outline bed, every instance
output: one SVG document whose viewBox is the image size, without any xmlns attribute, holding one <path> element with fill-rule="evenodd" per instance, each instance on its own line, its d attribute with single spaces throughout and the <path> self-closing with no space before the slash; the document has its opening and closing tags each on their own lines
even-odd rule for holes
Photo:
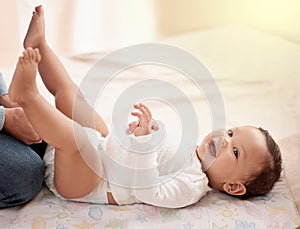
<svg viewBox="0 0 300 229">
<path fill-rule="evenodd" d="M 243 229 L 266 228 L 300 228 L 299 212 L 300 208 L 300 186 L 299 182 L 300 168 L 300 98 L 298 94 L 300 87 L 300 67 L 299 63 L 300 55 L 300 45 L 273 35 L 251 28 L 233 26 L 194 31 L 155 42 L 178 47 L 191 53 L 207 66 L 219 88 L 224 101 L 226 113 L 226 126 L 232 126 L 249 124 L 266 128 L 278 142 L 283 154 L 284 169 L 280 179 L 276 184 L 273 190 L 265 196 L 257 197 L 247 200 L 239 200 L 213 190 L 197 203 L 189 207 L 178 209 L 172 209 L 160 208 L 142 204 L 119 206 L 90 204 L 60 200 L 56 197 L 44 186 L 36 198 L 30 202 L 24 205 L 0 211 L 0 228 L 55 228 L 59 229 L 74 228 L 158 228 L 162 229 L 175 228 L 192 229 L 199 228 L 230 228 Z M 207 106 L 207 102 L 182 74 L 164 66 L 148 66 L 135 66 L 122 72 L 115 77 L 102 94 L 97 107 L 106 122 L 111 123 L 111 115 L 114 103 L 118 96 L 115 92 L 121 92 L 123 88 L 140 80 L 158 78 L 166 80 L 181 88 L 188 96 L 196 108 L 200 110 L 199 115 L 202 120 L 210 117 L 210 112 Z M 96 52 L 73 56 L 62 57 L 63 62 L 75 81 L 79 84 L 99 59 L 109 52 L 101 53 Z M 156 101 L 152 101 L 153 113 L 165 122 L 176 123 L 176 116 L 161 103 Z M 210 122 L 202 121 L 200 126 L 204 135 L 210 127 Z M 53 101 L 39 79 L 40 90 L 52 103 Z M 10 77 L 13 68 L 3 69 L 5 80 L 10 81 Z M 181 102 L 179 98 L 174 98 L 173 105 Z M 97 83 L 97 79 L 92 79 L 91 86 Z"/>
</svg>

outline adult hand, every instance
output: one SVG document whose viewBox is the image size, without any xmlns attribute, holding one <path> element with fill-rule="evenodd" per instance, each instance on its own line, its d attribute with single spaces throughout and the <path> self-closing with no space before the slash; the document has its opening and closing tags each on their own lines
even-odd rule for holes
<svg viewBox="0 0 300 229">
<path fill-rule="evenodd" d="M 139 112 L 131 112 L 132 115 L 138 117 L 138 120 L 130 123 L 129 126 L 129 133 L 134 133 L 135 136 L 141 136 L 150 134 L 150 129 L 158 130 L 159 128 L 155 121 L 153 120 L 152 119 L 152 114 L 149 108 L 143 104 L 137 104 L 133 106 L 135 107 L 134 108 L 139 110 Z"/>
<path fill-rule="evenodd" d="M 5 110 L 5 119 L 3 129 L 12 136 L 28 145 L 40 143 L 42 142 L 42 139 L 34 129 L 28 119 L 24 111 L 21 107 L 16 107 L 12 108 L 4 108 Z"/>
<path fill-rule="evenodd" d="M 10 99 L 9 94 L 5 94 L 1 96 L 0 99 L 0 105 L 4 105 L 3 106 L 8 108 L 19 107 L 19 105 L 15 102 Z"/>
</svg>

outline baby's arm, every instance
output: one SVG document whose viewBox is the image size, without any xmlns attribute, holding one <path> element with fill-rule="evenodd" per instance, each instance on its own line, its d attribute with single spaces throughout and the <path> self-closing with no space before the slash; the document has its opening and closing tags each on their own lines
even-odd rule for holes
<svg viewBox="0 0 300 229">
<path fill-rule="evenodd" d="M 204 173 L 200 176 L 199 174 L 195 174 L 195 170 L 187 166 L 184 170 L 177 174 L 176 173 L 165 176 L 160 176 L 157 172 L 157 185 L 153 185 L 152 187 L 139 189 L 135 189 L 134 192 L 136 198 L 144 203 L 152 205 L 161 207 L 174 208 L 179 208 L 188 206 L 197 202 L 206 194 L 209 189 L 208 186 L 208 181 Z M 151 179 L 155 180 L 154 176 L 153 178 Z M 155 176 L 155 174 L 151 175 Z"/>
<path fill-rule="evenodd" d="M 139 110 L 139 112 L 135 111 L 130 113 L 134 116 L 138 117 L 139 120 L 135 121 L 130 123 L 128 131 L 131 135 L 132 133 L 136 136 L 141 136 L 150 134 L 151 130 L 151 129 L 156 130 L 160 129 L 159 128 L 155 121 L 152 118 L 152 114 L 149 108 L 145 105 L 140 103 L 141 104 L 138 104 L 134 105 L 134 108 Z"/>
</svg>

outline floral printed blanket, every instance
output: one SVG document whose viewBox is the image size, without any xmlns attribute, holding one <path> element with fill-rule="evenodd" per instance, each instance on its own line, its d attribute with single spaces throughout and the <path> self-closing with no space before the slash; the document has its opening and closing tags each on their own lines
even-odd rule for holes
<svg viewBox="0 0 300 229">
<path fill-rule="evenodd" d="M 56 197 L 44 186 L 38 196 L 32 201 L 25 205 L 0 211 L 0 228 L 28 228 L 39 229 L 48 228 L 65 229 L 78 228 L 82 229 L 111 228 L 117 228 L 121 229 L 130 228 L 149 228 L 172 229 L 176 228 L 187 229 L 205 228 L 218 229 L 226 229 L 232 228 L 236 229 L 275 228 L 296 228 L 300 226 L 300 219 L 290 192 L 284 178 L 277 183 L 275 188 L 267 195 L 262 197 L 256 197 L 252 199 L 243 201 L 226 195 L 216 191 L 212 191 L 199 202 L 191 206 L 180 209 L 172 209 L 160 208 L 142 204 L 123 206 L 101 205 L 73 202 L 62 200 Z"/>
</svg>

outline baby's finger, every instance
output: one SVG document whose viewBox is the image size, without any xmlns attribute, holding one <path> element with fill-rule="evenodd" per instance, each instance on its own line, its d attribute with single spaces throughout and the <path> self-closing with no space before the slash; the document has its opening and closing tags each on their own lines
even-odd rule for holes
<svg viewBox="0 0 300 229">
<path fill-rule="evenodd" d="M 141 104 L 140 103 L 138 104 L 134 104 L 134 108 L 140 111 L 141 113 L 142 111 L 142 114 L 140 113 L 141 116 L 144 112 L 143 112 Z M 135 114 L 139 112 L 134 111 L 136 112 L 131 112 Z M 138 115 L 133 115 L 136 116 Z M 139 115 L 138 117 L 140 117 Z"/>
<path fill-rule="evenodd" d="M 136 116 L 140 118 L 142 115 L 147 116 L 149 115 L 147 113 L 141 104 L 136 104 L 135 103 L 134 108 L 139 110 L 141 112 L 134 111 L 130 113 L 134 116 Z"/>
<path fill-rule="evenodd" d="M 159 126 L 157 122 L 157 121 L 152 119 L 149 125 L 150 125 L 151 129 L 154 130 L 159 130 Z"/>
<path fill-rule="evenodd" d="M 134 122 L 129 123 L 129 126 L 128 131 L 130 134 L 134 132 L 134 130 L 138 127 L 139 123 L 138 121 L 134 121 Z"/>
<path fill-rule="evenodd" d="M 139 125 L 139 121 L 134 121 L 128 124 L 130 129 L 133 128 L 137 127 Z"/>
<path fill-rule="evenodd" d="M 139 112 L 131 112 L 131 115 L 135 116 L 139 118 L 143 115 Z"/>
<path fill-rule="evenodd" d="M 139 104 L 135 104 L 133 105 L 135 109 L 139 109 L 141 105 L 140 102 Z"/>
<path fill-rule="evenodd" d="M 150 118 L 152 119 L 152 113 L 148 107 L 144 104 L 141 104 L 141 105 L 145 110 Z"/>
<path fill-rule="evenodd" d="M 157 124 L 153 124 L 151 127 L 151 129 L 155 130 L 159 130 L 159 126 Z"/>
<path fill-rule="evenodd" d="M 150 115 L 147 111 L 142 104 L 141 104 L 139 108 L 139 109 L 142 113 L 144 116 L 145 117 L 150 119 Z"/>
</svg>

